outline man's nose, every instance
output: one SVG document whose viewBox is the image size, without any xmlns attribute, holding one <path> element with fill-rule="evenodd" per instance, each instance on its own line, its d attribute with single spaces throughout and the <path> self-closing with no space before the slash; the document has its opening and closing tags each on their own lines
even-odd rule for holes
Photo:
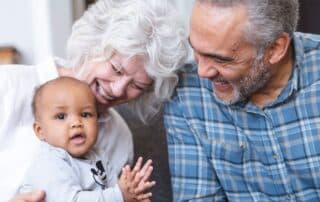
<svg viewBox="0 0 320 202">
<path fill-rule="evenodd" d="M 129 84 L 130 86 L 131 79 L 129 78 L 122 77 L 124 78 L 119 78 L 112 83 L 111 84 L 111 89 L 113 96 L 118 97 L 122 97 L 125 93 L 127 90 Z"/>
<path fill-rule="evenodd" d="M 210 78 L 215 77 L 218 73 L 217 69 L 214 67 L 213 63 L 209 61 L 209 59 L 200 56 L 198 59 L 198 76 L 201 78 Z"/>
</svg>

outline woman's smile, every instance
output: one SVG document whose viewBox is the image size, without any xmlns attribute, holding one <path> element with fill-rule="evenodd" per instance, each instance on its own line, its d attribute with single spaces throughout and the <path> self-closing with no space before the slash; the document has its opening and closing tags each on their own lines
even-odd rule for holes
<svg viewBox="0 0 320 202">
<path fill-rule="evenodd" d="M 95 96 L 99 103 L 103 104 L 107 104 L 112 101 L 116 99 L 116 98 L 112 96 L 108 93 L 107 92 L 105 88 L 103 88 L 103 86 L 97 81 L 95 81 L 91 88 Z"/>
</svg>

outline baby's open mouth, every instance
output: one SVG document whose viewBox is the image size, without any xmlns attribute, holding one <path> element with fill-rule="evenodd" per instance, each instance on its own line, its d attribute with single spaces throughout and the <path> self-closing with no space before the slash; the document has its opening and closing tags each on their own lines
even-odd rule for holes
<svg viewBox="0 0 320 202">
<path fill-rule="evenodd" d="M 85 141 L 85 135 L 81 133 L 77 134 L 76 134 L 71 137 L 71 142 L 77 145 L 83 144 Z"/>
</svg>

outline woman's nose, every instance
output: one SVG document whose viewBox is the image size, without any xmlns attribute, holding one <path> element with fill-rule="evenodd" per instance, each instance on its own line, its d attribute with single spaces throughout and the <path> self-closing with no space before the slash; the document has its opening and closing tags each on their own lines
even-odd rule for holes
<svg viewBox="0 0 320 202">
<path fill-rule="evenodd" d="M 118 97 L 122 97 L 125 93 L 127 90 L 129 83 L 130 85 L 131 80 L 128 78 L 119 78 L 112 83 L 111 84 L 111 89 L 113 96 Z"/>
</svg>

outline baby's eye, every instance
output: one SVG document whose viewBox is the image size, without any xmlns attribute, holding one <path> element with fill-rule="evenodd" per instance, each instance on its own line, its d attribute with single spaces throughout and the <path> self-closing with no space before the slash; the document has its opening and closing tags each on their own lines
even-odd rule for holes
<svg viewBox="0 0 320 202">
<path fill-rule="evenodd" d="M 89 112 L 82 112 L 81 115 L 82 117 L 87 118 L 94 116 L 93 115 L 93 113 Z"/>
<path fill-rule="evenodd" d="M 64 113 L 59 113 L 55 115 L 55 119 L 64 120 L 66 118 L 66 114 Z"/>
</svg>

